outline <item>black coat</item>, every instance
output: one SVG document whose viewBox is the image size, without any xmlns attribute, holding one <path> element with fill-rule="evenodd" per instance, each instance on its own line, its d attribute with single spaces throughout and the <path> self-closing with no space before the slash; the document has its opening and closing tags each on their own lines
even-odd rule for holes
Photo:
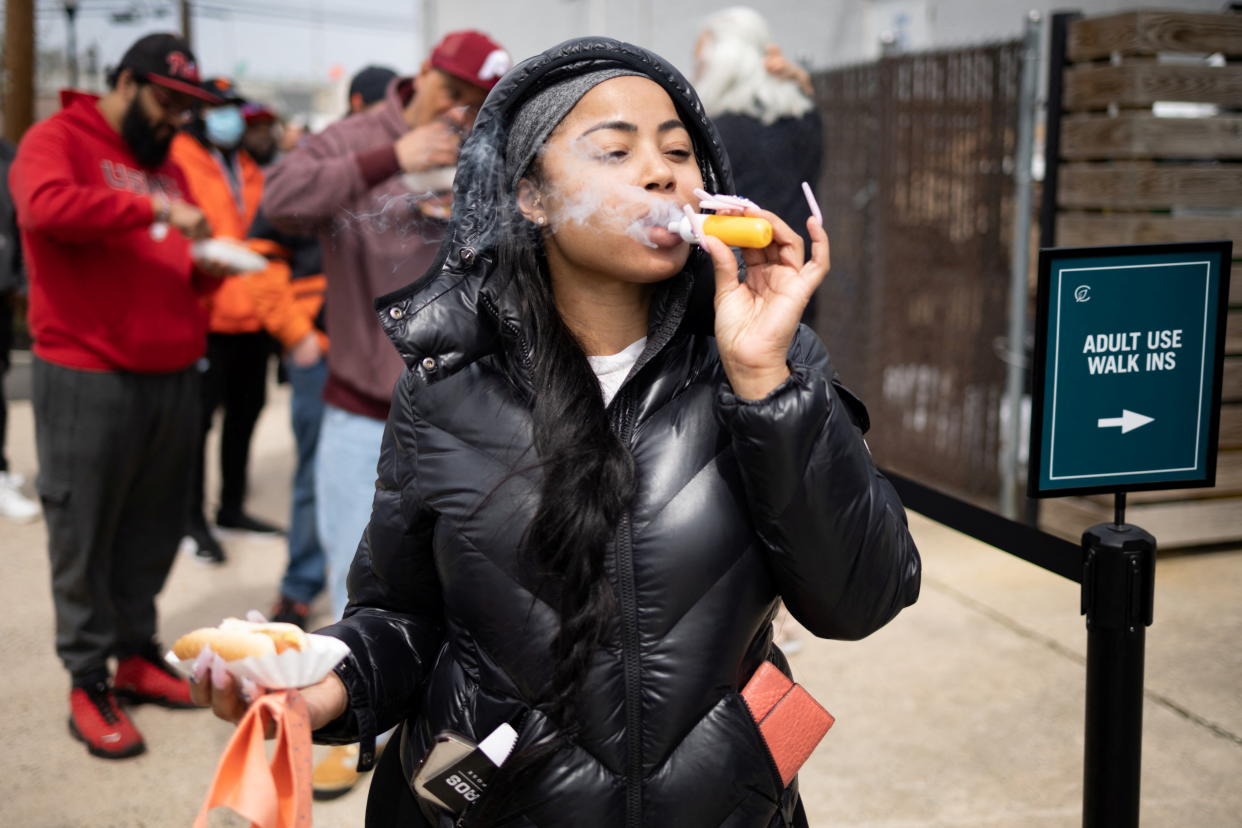
<svg viewBox="0 0 1242 828">
<path fill-rule="evenodd" d="M 8 140 L 0 139 L 0 294 L 16 291 L 22 285 L 22 253 L 15 208 L 9 188 L 8 175 L 15 156 L 15 147 Z M 11 313 L 12 309 L 6 303 L 0 306 L 0 312 Z"/>
<path fill-rule="evenodd" d="M 600 649 L 580 694 L 580 734 L 522 785 L 485 793 L 505 798 L 497 824 L 516 826 L 771 826 L 793 820 L 797 784 L 783 788 L 738 690 L 765 658 L 788 669 L 772 642 L 771 620 L 781 596 L 797 619 L 818 636 L 857 639 L 877 629 L 918 596 L 920 564 L 898 497 L 876 470 L 861 436 L 866 412 L 837 382 L 827 352 L 809 329 L 801 328 L 788 357 L 794 376 L 761 402 L 743 402 L 731 393 L 717 354 L 709 317 L 691 284 L 713 283 L 707 258 L 697 253 L 655 301 L 646 349 L 608 409 L 613 428 L 634 456 L 638 493 L 619 526 L 606 564 L 619 607 L 615 636 Z M 570 42 L 515 67 L 489 96 L 459 165 L 454 222 L 436 267 L 419 282 L 380 301 L 380 318 L 409 367 L 396 388 L 383 443 L 373 514 L 350 572 L 351 602 L 343 621 L 323 631 L 347 641 L 352 653 L 337 670 L 349 690 L 350 712 L 315 735 L 322 741 L 361 740 L 363 765 L 371 763 L 375 732 L 405 721 L 399 752 L 405 773 L 412 776 L 435 734 L 447 729 L 478 739 L 503 722 L 519 723 L 519 749 L 549 734 L 550 721 L 533 705 L 551 674 L 549 651 L 559 623 L 550 607 L 532 598 L 538 582 L 519 562 L 518 546 L 538 500 L 539 470 L 532 466 L 531 400 L 536 393 L 520 358 L 508 364 L 504 355 L 537 347 L 507 274 L 496 269 L 489 248 L 488 163 L 477 150 L 496 136 L 519 102 L 564 63 L 592 58 L 639 68 L 668 89 L 694 137 L 709 189 L 727 189 L 728 173 L 716 136 L 687 83 L 674 69 L 638 48 L 594 37 Z"/>
</svg>

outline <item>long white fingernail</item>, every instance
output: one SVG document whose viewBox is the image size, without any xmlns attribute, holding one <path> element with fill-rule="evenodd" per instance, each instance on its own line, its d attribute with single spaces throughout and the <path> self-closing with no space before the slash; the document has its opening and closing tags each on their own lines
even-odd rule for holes
<svg viewBox="0 0 1242 828">
<path fill-rule="evenodd" d="M 701 248 L 704 246 L 704 236 L 699 223 L 695 219 L 696 215 L 692 208 L 688 205 L 683 205 L 683 211 L 689 222 L 691 230 Z"/>
<path fill-rule="evenodd" d="M 228 674 L 224 660 L 217 655 L 212 663 L 211 670 L 211 675 L 213 687 L 217 689 L 223 689 L 226 685 L 228 678 Z"/>
<path fill-rule="evenodd" d="M 191 680 L 196 683 L 202 681 L 206 675 L 211 665 L 214 654 L 212 650 L 208 647 L 203 647 L 193 662 Z"/>
<path fill-rule="evenodd" d="M 806 181 L 802 181 L 801 186 L 806 200 L 813 216 L 822 228 L 823 222 L 822 213 L 809 185 Z"/>
</svg>

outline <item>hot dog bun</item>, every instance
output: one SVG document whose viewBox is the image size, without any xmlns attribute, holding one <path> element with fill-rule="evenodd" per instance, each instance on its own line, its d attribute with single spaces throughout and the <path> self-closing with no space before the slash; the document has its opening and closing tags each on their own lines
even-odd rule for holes
<svg viewBox="0 0 1242 828">
<path fill-rule="evenodd" d="M 234 618 L 227 618 L 220 624 L 220 629 L 230 631 L 241 631 L 261 634 L 270 638 L 273 642 L 278 653 L 290 649 L 300 651 L 304 650 L 307 642 L 306 635 L 302 629 L 291 623 L 276 622 L 253 623 Z"/>
<path fill-rule="evenodd" d="M 220 631 L 213 628 L 201 628 L 192 631 L 182 636 L 174 642 L 172 649 L 177 658 L 183 660 L 190 660 L 196 658 L 204 646 L 210 643 L 212 636 Z"/>
<path fill-rule="evenodd" d="M 306 633 L 295 624 L 280 622 L 270 622 L 265 624 L 257 625 L 256 631 L 271 638 L 278 653 L 291 649 L 298 651 L 304 650 L 307 643 Z"/>
<path fill-rule="evenodd" d="M 253 623 L 234 618 L 224 619 L 219 628 L 201 628 L 190 632 L 178 639 L 173 646 L 173 652 L 180 660 L 190 660 L 196 658 L 204 647 L 208 646 L 217 654 L 228 661 L 249 657 L 260 657 L 290 650 L 303 651 L 307 643 L 306 634 L 294 624 L 275 622 Z"/>
<path fill-rule="evenodd" d="M 260 657 L 277 653 L 273 639 L 265 635 L 249 631 L 220 629 L 216 628 L 200 628 L 181 637 L 173 644 L 173 652 L 179 659 L 188 660 L 196 658 L 204 647 L 209 647 L 218 655 L 228 661 L 236 660 L 248 657 Z"/>
</svg>

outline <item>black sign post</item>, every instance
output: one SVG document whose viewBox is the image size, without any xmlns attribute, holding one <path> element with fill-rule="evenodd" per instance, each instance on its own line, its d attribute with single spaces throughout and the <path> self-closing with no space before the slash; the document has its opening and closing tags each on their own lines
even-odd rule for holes
<svg viewBox="0 0 1242 828">
<path fill-rule="evenodd" d="M 1034 385 L 1028 491 L 1032 498 L 1104 492 L 1115 494 L 1115 521 L 1086 529 L 1082 538 L 1082 610 L 1088 621 L 1083 828 L 1137 828 L 1139 823 L 1145 630 L 1153 621 L 1156 538 L 1124 520 L 1126 491 L 1214 485 L 1231 246 L 1229 242 L 1199 243 L 1040 250 Z"/>
<path fill-rule="evenodd" d="M 1101 524 L 1088 529 L 1083 535 L 1084 569 L 1081 606 L 1087 620 L 1087 655 L 1083 820 L 1084 828 L 1139 826 L 1139 792 L 1141 761 L 1145 630 L 1153 621 L 1156 540 L 1139 527 L 1123 524 Z"/>
</svg>

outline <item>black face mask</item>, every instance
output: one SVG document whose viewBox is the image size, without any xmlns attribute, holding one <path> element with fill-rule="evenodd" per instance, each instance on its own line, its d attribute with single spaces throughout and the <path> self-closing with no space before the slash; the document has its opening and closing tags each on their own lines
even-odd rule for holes
<svg viewBox="0 0 1242 828">
<path fill-rule="evenodd" d="M 152 125 L 142 108 L 136 95 L 126 110 L 121 123 L 121 136 L 134 157 L 142 167 L 153 170 L 159 168 L 167 159 L 175 132 L 173 128 L 166 124 Z"/>
</svg>

